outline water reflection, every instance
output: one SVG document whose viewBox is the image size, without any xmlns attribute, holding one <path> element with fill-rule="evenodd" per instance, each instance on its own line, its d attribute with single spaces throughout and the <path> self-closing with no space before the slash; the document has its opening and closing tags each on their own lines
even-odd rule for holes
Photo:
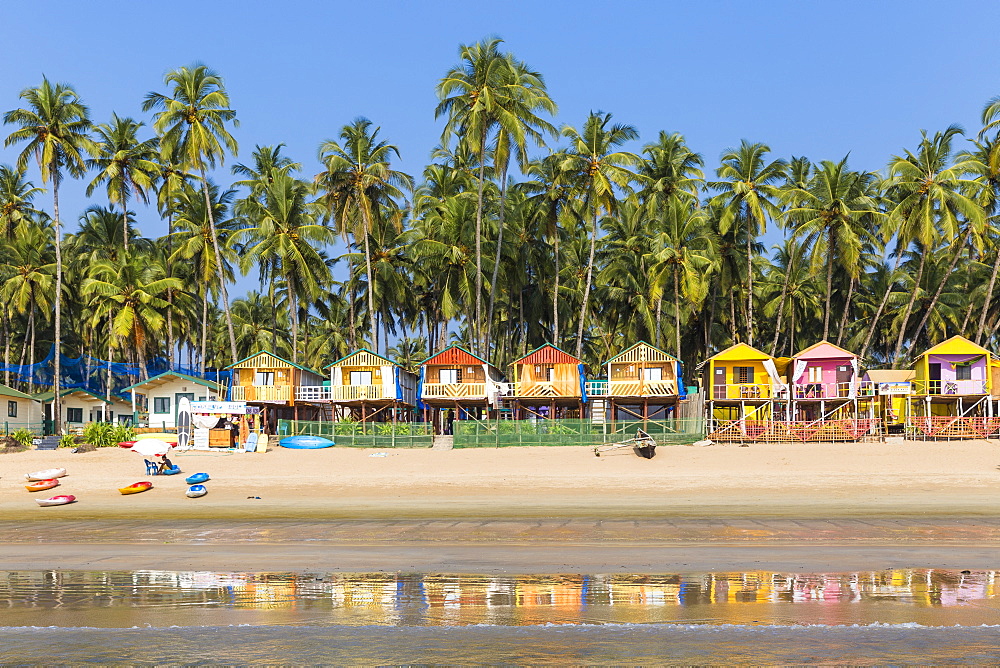
<svg viewBox="0 0 1000 668">
<path fill-rule="evenodd" d="M 995 621 L 998 610 L 997 571 L 962 572 L 930 569 L 893 570 L 836 574 L 794 574 L 767 572 L 711 573 L 688 575 L 610 575 L 490 576 L 431 574 L 326 574 L 178 572 L 145 570 L 126 572 L 0 572 L 0 607 L 4 626 L 41 625 L 67 626 L 90 625 L 265 623 L 368 624 L 408 626 L 477 624 L 523 626 L 551 623 L 825 623 L 829 624 L 918 621 L 923 623 L 978 622 L 978 613 Z M 960 617 L 944 614 L 953 608 Z"/>
</svg>

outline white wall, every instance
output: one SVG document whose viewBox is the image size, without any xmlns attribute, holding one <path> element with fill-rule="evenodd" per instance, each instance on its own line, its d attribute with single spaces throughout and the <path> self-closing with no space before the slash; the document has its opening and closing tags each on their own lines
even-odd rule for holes
<svg viewBox="0 0 1000 668">
<path fill-rule="evenodd" d="M 149 427 L 172 428 L 176 426 L 175 418 L 176 414 L 177 394 L 194 394 L 193 401 L 211 401 L 219 398 L 217 393 L 202 385 L 186 379 L 174 379 L 156 387 L 139 393 L 138 389 L 136 394 L 146 394 L 148 415 L 147 422 Z M 155 413 L 157 398 L 169 399 L 169 411 L 165 413 Z"/>
<path fill-rule="evenodd" d="M 3 421 L 3 433 L 8 433 L 23 428 L 40 430 L 42 426 L 42 412 L 41 403 L 32 399 L 22 398 L 0 395 L 0 417 Z M 9 416 L 9 402 L 14 402 L 16 417 Z"/>
</svg>

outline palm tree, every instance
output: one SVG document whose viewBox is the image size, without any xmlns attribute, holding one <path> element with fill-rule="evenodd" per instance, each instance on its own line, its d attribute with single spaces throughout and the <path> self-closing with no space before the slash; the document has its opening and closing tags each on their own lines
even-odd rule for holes
<svg viewBox="0 0 1000 668">
<path fill-rule="evenodd" d="M 754 317 L 753 312 L 753 245 L 758 234 L 765 231 L 768 218 L 774 219 L 780 214 L 775 202 L 781 193 L 777 184 L 784 177 L 786 164 L 784 160 L 777 159 L 765 164 L 770 149 L 766 144 L 743 141 L 738 148 L 727 150 L 721 157 L 722 164 L 715 172 L 721 181 L 709 182 L 708 186 L 720 192 L 713 199 L 720 207 L 719 233 L 725 235 L 733 226 L 741 227 L 745 235 L 747 268 L 746 279 L 747 343 L 753 346 Z"/>
<path fill-rule="evenodd" d="M 343 127 L 339 135 L 340 143 L 331 140 L 321 143 L 319 157 L 325 168 L 315 179 L 328 209 L 334 216 L 336 226 L 345 239 L 351 235 L 356 245 L 359 236 L 363 238 L 368 288 L 368 307 L 373 341 L 376 334 L 376 316 L 373 291 L 371 287 L 372 272 L 369 236 L 372 232 L 376 218 L 399 209 L 398 200 L 403 199 L 404 192 L 414 189 L 410 175 L 391 169 L 390 162 L 393 155 L 399 158 L 398 147 L 377 138 L 380 128 L 372 128 L 372 122 L 365 118 L 358 118 L 351 124 Z"/>
<path fill-rule="evenodd" d="M 479 165 L 476 219 L 476 244 L 477 282 L 474 332 L 476 341 L 474 347 L 479 354 L 484 352 L 481 347 L 489 339 L 489 323 L 485 334 L 481 329 L 484 325 L 482 310 L 482 251 L 481 244 L 487 147 L 491 140 L 495 141 L 493 156 L 494 167 L 501 180 L 499 240 L 493 274 L 494 278 L 499 270 L 499 257 L 503 232 L 503 202 L 506 189 L 506 176 L 512 152 L 521 167 L 527 163 L 526 145 L 529 139 L 542 146 L 542 132 L 556 133 L 549 123 L 538 116 L 539 110 L 554 114 L 557 108 L 547 92 L 542 76 L 511 55 L 500 51 L 501 39 L 494 38 L 471 45 L 460 45 L 459 54 L 462 62 L 447 73 L 438 84 L 437 91 L 440 102 L 435 111 L 435 117 L 447 116 L 441 143 L 447 145 L 453 135 L 460 135 L 478 159 Z M 495 294 L 491 291 L 491 303 L 495 303 Z"/>
<path fill-rule="evenodd" d="M 850 276 L 852 283 L 859 277 L 859 260 L 862 247 L 884 216 L 875 197 L 876 174 L 849 171 L 846 157 L 839 162 L 823 161 L 816 168 L 806 188 L 793 188 L 782 193 L 783 199 L 793 204 L 784 214 L 794 226 L 793 237 L 804 237 L 804 247 L 813 249 L 812 258 L 814 263 L 826 256 L 826 295 L 824 311 L 823 340 L 829 339 L 834 267 L 837 263 Z"/>
<path fill-rule="evenodd" d="M 157 139 L 151 138 L 140 142 L 136 134 L 144 124 L 129 118 L 122 118 L 113 113 L 110 124 L 98 124 L 94 129 L 97 141 L 95 157 L 87 161 L 88 167 L 98 172 L 85 191 L 88 196 L 102 183 L 106 186 L 109 203 L 121 205 L 124 236 L 124 250 L 128 253 L 129 245 L 127 204 L 129 197 L 133 195 L 144 203 L 149 201 L 148 192 L 152 190 L 159 173 Z"/>
<path fill-rule="evenodd" d="M 978 200 L 984 211 L 995 220 L 995 216 L 1000 212 L 1000 156 L 1000 141 L 987 139 L 973 143 L 974 149 L 963 153 L 962 158 L 967 164 L 970 174 L 981 182 Z M 993 301 L 994 291 L 1000 267 L 1000 249 L 995 255 L 985 296 L 977 323 L 975 338 L 977 344 L 981 342 L 985 330 L 987 314 Z"/>
<path fill-rule="evenodd" d="M 165 84 L 173 87 L 170 96 L 153 92 L 149 93 L 143 103 L 143 111 L 159 109 L 154 125 L 161 142 L 169 153 L 176 154 L 184 167 L 197 171 L 201 177 L 205 206 L 211 229 L 216 269 L 227 324 L 232 362 L 238 361 L 234 328 L 228 302 L 228 295 L 212 206 L 210 202 L 206 168 L 224 162 L 226 153 L 237 154 L 238 144 L 226 128 L 228 123 L 238 127 L 235 111 L 229 107 L 230 101 L 221 76 L 203 65 L 192 68 L 183 67 L 168 73 L 163 80 Z"/>
<path fill-rule="evenodd" d="M 318 223 L 320 211 L 306 200 L 311 193 L 308 184 L 280 170 L 262 184 L 254 185 L 258 197 L 249 197 L 237 203 L 236 212 L 247 224 L 237 235 L 246 242 L 246 251 L 241 257 L 241 268 L 246 274 L 251 264 L 264 258 L 274 271 L 282 275 L 288 294 L 288 306 L 292 335 L 292 361 L 298 363 L 298 312 L 300 297 L 311 298 L 318 295 L 326 266 L 319 248 L 333 242 L 330 229 Z"/>
<path fill-rule="evenodd" d="M 888 196 L 895 202 L 891 213 L 900 223 L 896 233 L 899 248 L 905 248 L 915 241 L 925 249 L 932 247 L 938 238 L 954 239 L 961 224 L 959 217 L 963 217 L 968 224 L 959 247 L 959 252 L 984 215 L 982 208 L 962 191 L 970 188 L 970 182 L 963 178 L 965 165 L 951 166 L 952 142 L 954 137 L 963 131 L 954 125 L 929 137 L 923 130 L 920 146 L 916 152 L 905 151 L 905 156 L 895 156 L 889 166 Z M 898 361 L 906 336 L 908 322 L 918 291 L 914 289 L 900 322 L 893 358 Z M 920 286 L 928 254 L 922 252 L 914 284 Z"/>
<path fill-rule="evenodd" d="M 54 307 L 54 341 L 53 412 L 55 433 L 61 433 L 61 399 L 60 395 L 62 326 L 61 320 L 63 271 L 61 245 L 61 235 L 58 191 L 64 174 L 74 177 L 83 176 L 86 166 L 85 155 L 94 153 L 94 144 L 89 134 L 91 127 L 88 108 L 81 102 L 77 93 L 67 84 L 53 84 L 45 77 L 40 87 L 23 89 L 19 96 L 27 102 L 27 107 L 5 112 L 4 123 L 20 126 L 5 139 L 5 146 L 26 143 L 17 159 L 17 168 L 23 171 L 33 155 L 40 167 L 43 183 L 52 182 L 53 202 L 53 232 L 55 236 L 56 272 Z"/>
<path fill-rule="evenodd" d="M 26 179 L 24 171 L 5 165 L 0 165 L 0 236 L 12 241 L 16 232 L 22 225 L 29 224 L 40 212 L 33 206 L 33 199 L 43 190 L 34 186 L 32 182 Z"/>
<path fill-rule="evenodd" d="M 585 217 L 590 219 L 590 249 L 577 333 L 576 356 L 580 357 L 583 352 L 583 341 L 591 289 L 598 228 L 598 217 L 602 213 L 611 215 L 617 207 L 617 189 L 626 192 L 639 177 L 631 168 L 638 167 L 643 161 L 634 153 L 614 150 L 625 143 L 638 138 L 638 131 L 631 125 L 611 124 L 611 113 L 591 112 L 580 131 L 565 125 L 561 134 L 570 140 L 570 146 L 563 155 L 560 167 L 570 173 L 585 212 Z"/>
</svg>

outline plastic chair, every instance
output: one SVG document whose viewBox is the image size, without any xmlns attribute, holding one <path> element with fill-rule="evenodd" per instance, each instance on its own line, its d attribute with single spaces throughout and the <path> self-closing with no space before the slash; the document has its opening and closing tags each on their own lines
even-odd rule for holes
<svg viewBox="0 0 1000 668">
<path fill-rule="evenodd" d="M 157 462 L 149 460 L 144 460 L 146 467 L 146 475 L 158 475 L 160 466 Z"/>
</svg>

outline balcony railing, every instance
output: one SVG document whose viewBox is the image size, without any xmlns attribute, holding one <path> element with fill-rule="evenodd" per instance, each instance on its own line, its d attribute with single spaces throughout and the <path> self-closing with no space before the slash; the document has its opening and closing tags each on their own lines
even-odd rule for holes
<svg viewBox="0 0 1000 668">
<path fill-rule="evenodd" d="M 438 398 L 451 399 L 474 398 L 486 398 L 486 383 L 424 383 L 422 391 L 422 399 Z"/>
<path fill-rule="evenodd" d="M 335 386 L 300 386 L 296 388 L 296 399 L 304 401 L 325 401 L 340 402 L 363 401 L 387 399 L 394 399 L 395 395 L 386 393 L 384 386 L 380 385 L 339 385 Z"/>
<path fill-rule="evenodd" d="M 608 395 L 608 381 L 604 380 L 594 380 L 590 381 L 586 381 L 585 386 L 588 397 L 599 397 Z"/>
<path fill-rule="evenodd" d="M 744 383 L 742 384 L 725 384 L 713 386 L 713 400 L 770 399 L 775 394 L 770 383 Z"/>
<path fill-rule="evenodd" d="M 912 380 L 913 394 L 922 395 L 946 396 L 951 395 L 984 395 L 988 393 L 986 380 Z"/>
<path fill-rule="evenodd" d="M 275 386 L 271 385 L 253 386 L 234 385 L 231 388 L 230 396 L 232 401 L 285 402 L 291 401 L 292 395 L 292 386 Z"/>
<path fill-rule="evenodd" d="M 533 381 L 516 383 L 515 396 L 538 398 L 551 397 L 555 398 L 560 397 L 580 397 L 580 387 L 579 382 L 564 382 Z"/>
<path fill-rule="evenodd" d="M 811 399 L 842 399 L 874 396 L 875 392 L 874 382 L 866 381 L 854 381 L 856 382 L 826 383 L 803 383 L 795 384 L 792 389 L 794 398 L 798 400 Z M 855 390 L 852 396 L 852 386 Z"/>
<path fill-rule="evenodd" d="M 607 393 L 611 396 L 630 397 L 652 397 L 677 396 L 676 382 L 671 379 L 657 381 L 619 380 L 610 380 Z"/>
</svg>

